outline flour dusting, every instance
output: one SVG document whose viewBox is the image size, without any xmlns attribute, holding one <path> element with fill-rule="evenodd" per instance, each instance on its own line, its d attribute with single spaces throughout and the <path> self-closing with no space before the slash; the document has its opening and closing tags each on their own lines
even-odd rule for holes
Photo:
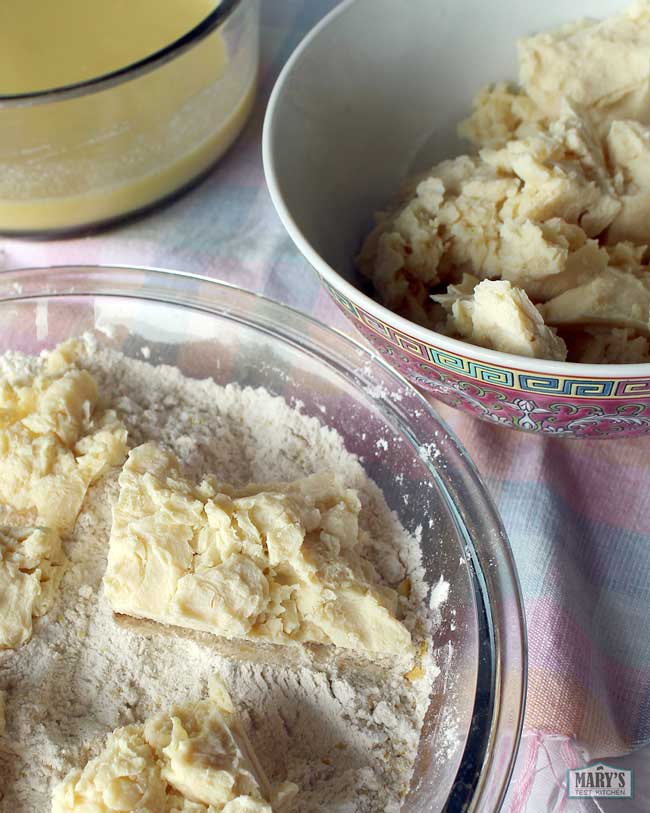
<svg viewBox="0 0 650 813">
<path fill-rule="evenodd" d="M 233 658 L 197 638 L 154 627 L 143 629 L 116 621 L 103 595 L 102 584 L 118 471 L 112 471 L 89 491 L 73 535 L 64 540 L 69 563 L 56 605 L 48 615 L 36 621 L 33 639 L 20 650 L 0 653 L 0 724 L 4 705 L 6 728 L 0 735 L 0 812 L 5 813 L 44 813 L 50 810 L 51 787 L 72 767 L 80 765 L 97 752 L 103 737 L 117 727 L 143 719 L 175 703 L 206 695 L 208 678 L 216 671 L 225 679 L 263 766 L 273 781 L 289 779 L 301 787 L 294 809 L 300 813 L 389 813 L 398 811 L 408 788 L 432 684 L 438 670 L 429 651 L 422 656 L 422 678 L 410 681 L 397 671 L 373 669 L 317 658 L 287 665 L 281 658 L 265 663 Z M 401 589 L 400 612 L 422 652 L 444 592 L 441 582 L 429 597 L 418 541 L 406 532 L 354 455 L 347 452 L 339 435 L 268 392 L 183 377 L 177 369 L 130 359 L 87 338 L 81 364 L 87 367 L 128 428 L 130 447 L 151 440 L 166 444 L 180 459 L 188 475 L 199 479 L 209 471 L 234 484 L 295 479 L 327 468 L 337 471 L 347 486 L 358 489 L 363 507 L 359 521 L 370 539 L 363 549 L 387 584 Z M 0 374 L 20 374 L 38 363 L 15 353 L 0 359 Z"/>
</svg>

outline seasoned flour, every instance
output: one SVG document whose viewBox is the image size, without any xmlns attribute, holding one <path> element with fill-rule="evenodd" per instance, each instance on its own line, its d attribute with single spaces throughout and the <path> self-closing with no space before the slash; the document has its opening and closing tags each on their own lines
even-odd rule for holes
<svg viewBox="0 0 650 813">
<path fill-rule="evenodd" d="M 65 542 L 69 565 L 52 612 L 35 622 L 34 638 L 20 650 L 0 653 L 0 697 L 5 699 L 6 731 L 0 738 L 0 812 L 5 813 L 42 813 L 49 812 L 51 788 L 68 770 L 95 753 L 104 736 L 118 726 L 143 719 L 173 703 L 206 695 L 209 675 L 219 671 L 228 686 L 263 765 L 273 781 L 288 778 L 301 787 L 294 809 L 300 813 L 385 813 L 398 810 L 408 786 L 431 686 L 437 670 L 430 655 L 424 658 L 425 677 L 412 683 L 399 674 L 309 656 L 288 665 L 282 657 L 263 663 L 231 658 L 208 640 L 159 627 L 117 622 L 103 597 L 102 584 L 111 520 L 111 506 L 117 494 L 117 472 L 112 472 L 89 491 L 74 532 Z M 371 538 L 365 551 L 386 581 L 396 587 L 408 576 L 411 584 L 410 599 L 402 599 L 402 614 L 417 643 L 426 634 L 428 605 L 418 542 L 406 533 L 354 456 L 346 451 L 338 434 L 266 392 L 184 378 L 175 368 L 149 365 L 99 347 L 89 338 L 82 364 L 88 367 L 128 428 L 130 447 L 151 439 L 167 444 L 182 461 L 189 475 L 198 478 L 209 471 L 238 486 L 251 481 L 288 480 L 326 469 L 335 469 L 347 485 L 358 489 L 363 506 L 360 522 Z M 0 374 L 34 367 L 35 361 L 13 354 L 0 361 Z"/>
</svg>

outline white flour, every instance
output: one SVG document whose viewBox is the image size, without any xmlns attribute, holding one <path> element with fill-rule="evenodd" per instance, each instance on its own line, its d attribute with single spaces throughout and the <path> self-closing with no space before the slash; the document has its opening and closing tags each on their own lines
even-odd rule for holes
<svg viewBox="0 0 650 813">
<path fill-rule="evenodd" d="M 180 701 L 205 694 L 208 677 L 217 670 L 227 682 L 264 767 L 273 779 L 292 779 L 302 788 L 294 809 L 299 813 L 387 813 L 398 810 L 410 779 L 423 718 L 436 669 L 430 656 L 425 657 L 426 677 L 414 682 L 406 681 L 400 673 L 341 666 L 321 658 L 292 666 L 232 660 L 204 638 L 116 623 L 101 589 L 117 474 L 113 472 L 89 493 L 72 538 L 65 543 L 70 562 L 57 603 L 50 614 L 36 622 L 33 640 L 16 652 L 0 653 L 0 697 L 5 697 L 6 731 L 0 738 L 0 812 L 5 813 L 44 813 L 50 809 L 51 788 L 71 767 L 84 762 L 109 731 Z M 97 348 L 85 362 L 126 422 L 131 445 L 154 439 L 170 445 L 194 477 L 214 471 L 221 480 L 241 485 L 249 481 L 288 480 L 331 467 L 360 492 L 363 505 L 361 521 L 372 539 L 366 551 L 385 580 L 396 587 L 408 574 L 411 584 L 410 600 L 402 599 L 404 621 L 421 641 L 429 610 L 418 542 L 406 533 L 354 456 L 347 453 L 338 434 L 267 393 L 183 378 L 175 368 L 152 366 Z M 0 371 L 24 369 L 29 362 L 18 355 L 0 360 Z"/>
</svg>

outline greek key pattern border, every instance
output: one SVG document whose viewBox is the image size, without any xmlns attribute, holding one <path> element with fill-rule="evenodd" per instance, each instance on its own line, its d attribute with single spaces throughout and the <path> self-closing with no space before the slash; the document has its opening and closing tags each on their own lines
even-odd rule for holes
<svg viewBox="0 0 650 813">
<path fill-rule="evenodd" d="M 492 366 L 468 357 L 455 354 L 432 346 L 393 328 L 360 308 L 326 281 L 327 290 L 344 312 L 387 341 L 412 357 L 452 373 L 456 373 L 480 382 L 520 391 L 548 395 L 561 395 L 579 398 L 635 398 L 646 395 L 650 396 L 650 379 L 567 378 L 559 376 L 537 375 L 515 369 Z"/>
</svg>

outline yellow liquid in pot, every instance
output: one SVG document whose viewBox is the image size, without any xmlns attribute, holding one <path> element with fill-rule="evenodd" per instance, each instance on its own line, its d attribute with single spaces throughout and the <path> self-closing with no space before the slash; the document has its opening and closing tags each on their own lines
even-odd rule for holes
<svg viewBox="0 0 650 813">
<path fill-rule="evenodd" d="M 247 13 L 243 2 L 237 31 L 230 46 L 219 28 L 181 55 L 145 74 L 92 94 L 25 107 L 0 107 L 0 232 L 59 231 L 108 220 L 145 207 L 179 189 L 209 167 L 229 147 L 244 123 L 253 103 L 257 57 L 257 21 L 254 13 Z M 84 81 L 125 67 L 168 45 L 196 26 L 219 4 L 213 0 L 0 0 L 0 96 L 44 90 Z"/>
<path fill-rule="evenodd" d="M 129 65 L 163 48 L 185 34 L 201 22 L 219 4 L 214 0 L 1 0 L 0 5 L 0 95 L 29 93 L 89 80 Z"/>
</svg>

